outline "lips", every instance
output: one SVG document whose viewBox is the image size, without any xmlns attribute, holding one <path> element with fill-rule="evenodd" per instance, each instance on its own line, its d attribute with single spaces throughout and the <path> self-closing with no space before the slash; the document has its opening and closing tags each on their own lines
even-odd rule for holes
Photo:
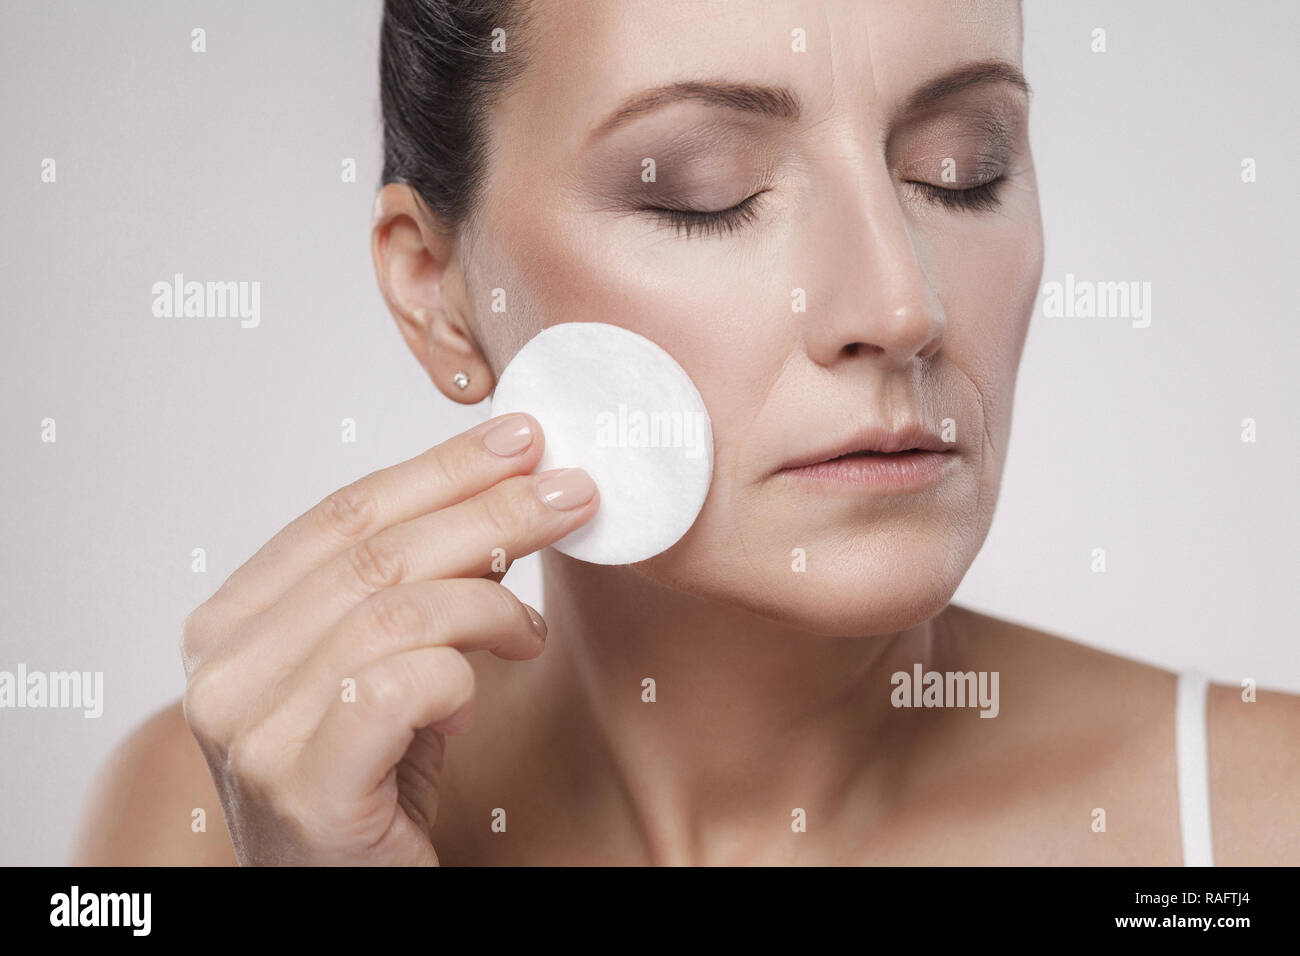
<svg viewBox="0 0 1300 956">
<path fill-rule="evenodd" d="M 867 458 L 900 459 L 912 457 L 924 452 L 949 453 L 953 446 L 919 424 L 910 424 L 899 428 L 891 429 L 880 426 L 865 426 L 839 441 L 812 452 L 795 457 L 782 465 L 780 470 L 795 469 L 826 462 L 857 457 Z"/>
<path fill-rule="evenodd" d="M 827 461 L 836 461 L 853 457 L 889 457 L 902 456 L 921 451 L 921 449 L 911 448 L 913 449 L 906 449 L 895 452 L 890 452 L 867 450 L 857 451 L 842 455 L 829 459 L 824 459 Z"/>
</svg>

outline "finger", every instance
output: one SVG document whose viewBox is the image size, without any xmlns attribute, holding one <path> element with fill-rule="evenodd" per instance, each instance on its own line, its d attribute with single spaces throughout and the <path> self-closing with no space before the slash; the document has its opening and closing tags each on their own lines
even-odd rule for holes
<svg viewBox="0 0 1300 956">
<path fill-rule="evenodd" d="M 472 719 L 475 680 L 472 667 L 460 652 L 449 646 L 421 648 L 370 663 L 357 677 L 355 700 L 348 702 L 336 697 L 298 756 L 300 777 L 308 792 L 329 797 L 330 802 L 344 807 L 359 805 L 374 794 L 406 752 L 417 731 L 431 726 L 444 732 L 462 732 Z"/>
<path fill-rule="evenodd" d="M 275 654 L 288 663 L 303 659 L 319 638 L 342 619 L 351 609 L 379 591 L 412 581 L 483 576 L 502 552 L 513 560 L 559 540 L 593 517 L 599 506 L 599 494 L 589 476 L 580 469 L 560 469 L 540 474 L 508 478 L 471 499 L 380 532 L 309 574 L 263 615 L 259 626 L 268 633 L 284 635 Z"/>
<path fill-rule="evenodd" d="M 514 413 L 488 420 L 408 460 L 372 473 L 334 492 L 279 531 L 260 550 L 230 576 L 214 596 L 254 613 L 269 607 L 295 583 L 312 570 L 383 529 L 466 500 L 507 477 L 532 471 L 544 450 L 544 435 L 535 418 L 524 413 Z"/>
<path fill-rule="evenodd" d="M 424 647 L 449 646 L 463 653 L 485 649 L 506 660 L 526 660 L 538 656 L 545 647 L 545 622 L 505 587 L 482 578 L 459 578 L 438 581 L 409 583 L 377 593 L 348 613 L 301 666 L 287 677 L 267 718 L 286 736 L 301 736 L 303 728 L 315 727 L 342 690 L 344 680 L 357 677 L 371 662 Z"/>
</svg>

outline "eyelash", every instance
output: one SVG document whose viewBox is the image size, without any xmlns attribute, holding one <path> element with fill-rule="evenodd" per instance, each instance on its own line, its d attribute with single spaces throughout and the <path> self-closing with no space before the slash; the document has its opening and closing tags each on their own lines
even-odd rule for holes
<svg viewBox="0 0 1300 956">
<path fill-rule="evenodd" d="M 1002 175 L 976 186 L 962 189 L 941 187 L 928 182 L 909 181 L 909 183 L 926 201 L 938 204 L 949 209 L 980 212 L 996 209 L 1000 204 L 999 191 L 1006 177 Z"/>
<path fill-rule="evenodd" d="M 713 211 L 686 210 L 662 207 L 650 207 L 646 210 L 658 216 L 687 238 L 694 234 L 706 235 L 728 235 L 757 217 L 757 202 L 765 189 L 748 197 L 731 208 Z M 953 210 L 982 212 L 997 208 L 1000 204 L 999 189 L 1005 180 L 1005 176 L 999 176 L 980 185 L 967 188 L 947 188 L 924 182 L 910 181 L 910 185 L 927 201 Z"/>
<path fill-rule="evenodd" d="M 672 226 L 683 236 L 690 237 L 695 229 L 702 235 L 721 235 L 734 233 L 739 227 L 756 219 L 758 198 L 767 190 L 760 190 L 728 209 L 712 211 L 688 210 L 660 207 L 651 207 L 647 210 L 658 216 Z"/>
</svg>

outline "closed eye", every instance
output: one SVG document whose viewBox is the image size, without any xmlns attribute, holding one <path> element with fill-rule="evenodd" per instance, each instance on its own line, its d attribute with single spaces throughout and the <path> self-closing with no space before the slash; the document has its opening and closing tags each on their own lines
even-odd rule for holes
<svg viewBox="0 0 1300 956">
<path fill-rule="evenodd" d="M 995 209 L 1000 205 L 999 190 L 1007 177 L 999 176 L 984 183 L 969 188 L 952 188 L 940 186 L 927 182 L 909 181 L 909 185 L 926 201 L 940 205 L 946 208 L 967 211 L 987 211 Z"/>
<path fill-rule="evenodd" d="M 695 210 L 665 207 L 645 207 L 645 211 L 651 213 L 669 224 L 686 238 L 695 235 L 724 235 L 733 233 L 742 226 L 754 220 L 757 215 L 758 197 L 768 190 L 760 190 L 733 206 L 722 210 Z"/>
</svg>

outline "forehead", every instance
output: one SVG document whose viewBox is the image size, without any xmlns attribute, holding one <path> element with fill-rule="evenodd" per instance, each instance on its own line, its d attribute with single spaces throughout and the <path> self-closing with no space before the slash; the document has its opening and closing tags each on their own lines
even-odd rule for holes
<svg viewBox="0 0 1300 956">
<path fill-rule="evenodd" d="M 630 96 L 646 89 L 685 80 L 719 79 L 790 86 L 816 115 L 834 109 L 881 112 L 903 100 L 917 85 L 962 63 L 994 59 L 1020 63 L 1021 26 L 1019 0 L 615 0 L 525 0 L 532 14 L 527 28 L 528 66 L 497 112 L 501 127 L 558 141 L 586 135 Z"/>
</svg>

